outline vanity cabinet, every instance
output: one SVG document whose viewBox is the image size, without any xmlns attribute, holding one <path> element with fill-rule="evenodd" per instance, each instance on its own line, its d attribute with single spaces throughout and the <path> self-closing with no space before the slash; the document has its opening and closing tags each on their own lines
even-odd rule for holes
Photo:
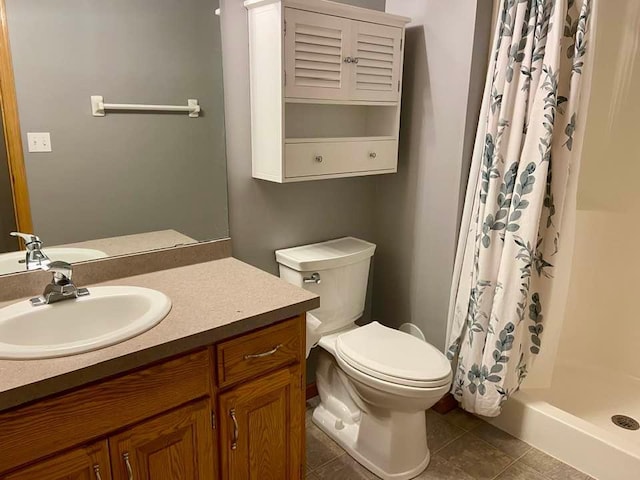
<svg viewBox="0 0 640 480">
<path fill-rule="evenodd" d="M 409 18 L 322 0 L 246 0 L 245 5 L 248 10 L 252 128 L 252 147 L 253 177 L 280 183 L 397 172 L 398 143 L 405 26 Z"/>
<path fill-rule="evenodd" d="M 305 316 L 301 315 L 165 361 L 0 413 L 0 480 L 208 480 L 255 479 L 302 480 L 304 476 L 304 360 Z"/>
</svg>

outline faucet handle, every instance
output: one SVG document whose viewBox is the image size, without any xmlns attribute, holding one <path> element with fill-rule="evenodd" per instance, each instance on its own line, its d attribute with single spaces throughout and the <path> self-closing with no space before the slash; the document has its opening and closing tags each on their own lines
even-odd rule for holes
<svg viewBox="0 0 640 480">
<path fill-rule="evenodd" d="M 35 244 L 33 243 L 40 244 L 41 246 L 42 243 L 40 239 L 37 235 L 33 234 L 29 234 L 20 232 L 17 232 L 13 231 L 15 232 L 10 232 L 10 235 L 14 237 L 18 237 L 25 241 L 25 245 Z"/>
<path fill-rule="evenodd" d="M 42 270 L 51 271 L 53 274 L 54 283 L 63 285 L 71 283 L 73 269 L 72 265 L 66 262 L 62 261 L 54 261 L 50 263 L 42 266 Z"/>
</svg>

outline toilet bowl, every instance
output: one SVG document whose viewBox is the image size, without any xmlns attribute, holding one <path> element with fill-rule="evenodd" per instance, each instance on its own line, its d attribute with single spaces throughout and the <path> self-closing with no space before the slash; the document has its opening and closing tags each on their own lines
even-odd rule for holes
<svg viewBox="0 0 640 480">
<path fill-rule="evenodd" d="M 315 372 L 320 401 L 313 413 L 313 422 L 338 443 L 357 461 L 381 478 L 401 480 L 413 478 L 426 468 L 430 459 L 426 430 L 425 411 L 436 403 L 449 389 L 452 377 L 451 367 L 445 356 L 433 346 L 411 335 L 373 322 L 361 327 L 353 322 L 363 315 L 370 262 L 376 245 L 350 237 L 327 242 L 277 251 L 276 258 L 280 266 L 280 276 L 289 282 L 320 294 L 321 307 L 308 314 L 307 348 L 316 343 L 321 350 Z"/>
</svg>

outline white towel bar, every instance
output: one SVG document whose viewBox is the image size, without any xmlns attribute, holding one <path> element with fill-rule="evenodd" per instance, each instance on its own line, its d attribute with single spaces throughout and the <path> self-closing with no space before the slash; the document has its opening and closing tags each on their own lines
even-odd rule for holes
<svg viewBox="0 0 640 480">
<path fill-rule="evenodd" d="M 188 99 L 188 106 L 162 105 L 130 104 L 118 104 L 104 103 L 104 97 L 95 95 L 97 96 L 91 96 L 91 104 L 93 116 L 105 116 L 105 110 L 124 111 L 158 111 L 181 112 L 188 112 L 190 117 L 195 118 L 199 116 L 200 110 L 197 99 Z"/>
</svg>

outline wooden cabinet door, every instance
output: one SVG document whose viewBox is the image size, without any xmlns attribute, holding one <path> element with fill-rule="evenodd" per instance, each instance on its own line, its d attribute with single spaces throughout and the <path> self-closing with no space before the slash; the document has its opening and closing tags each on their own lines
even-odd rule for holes
<svg viewBox="0 0 640 480">
<path fill-rule="evenodd" d="M 133 427 L 109 439 L 113 476 L 113 480 L 209 480 L 217 478 L 214 472 L 212 413 L 207 399 L 172 411 Z"/>
<path fill-rule="evenodd" d="M 353 21 L 351 35 L 352 45 L 350 49 L 354 58 L 354 62 L 350 71 L 350 100 L 369 101 L 399 101 L 403 51 L 401 44 L 403 37 L 403 29 L 358 21 Z"/>
<path fill-rule="evenodd" d="M 106 440 L 98 442 L 86 447 L 82 447 L 37 463 L 29 467 L 4 477 L 5 480 L 111 480 L 111 475 L 109 461 L 109 452 Z"/>
<path fill-rule="evenodd" d="M 299 480 L 303 478 L 304 452 L 304 407 L 303 403 L 301 370 L 300 365 L 278 371 L 274 373 L 246 383 L 220 395 L 220 441 L 222 477 L 225 480 Z"/>
<path fill-rule="evenodd" d="M 347 100 L 349 92 L 350 64 L 344 61 L 349 55 L 351 21 L 343 18 L 289 8 L 285 8 L 285 33 L 284 40 L 285 72 L 285 97 L 338 100 Z"/>
</svg>

